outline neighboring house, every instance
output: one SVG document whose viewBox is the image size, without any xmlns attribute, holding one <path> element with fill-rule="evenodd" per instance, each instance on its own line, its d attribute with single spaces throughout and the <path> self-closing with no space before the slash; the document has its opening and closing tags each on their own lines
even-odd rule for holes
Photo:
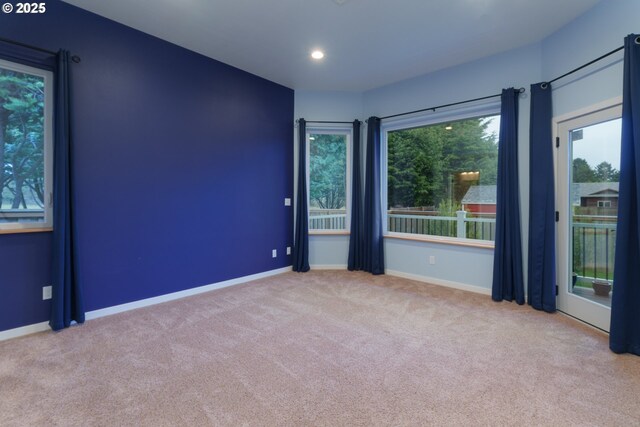
<svg viewBox="0 0 640 427">
<path fill-rule="evenodd" d="M 608 208 L 617 211 L 618 204 L 619 182 L 598 182 L 596 183 L 576 183 L 572 184 L 572 205 L 583 208 Z"/>
<path fill-rule="evenodd" d="M 582 214 L 599 214 L 614 215 L 617 213 L 618 202 L 619 182 L 597 182 L 595 183 L 576 183 L 572 184 L 572 205 L 580 208 L 584 208 Z M 496 213 L 496 203 L 497 185 L 478 185 L 470 187 L 461 202 L 463 210 L 472 213 Z"/>
<path fill-rule="evenodd" d="M 496 203 L 497 185 L 477 185 L 475 186 L 470 186 L 461 202 L 462 204 L 462 210 L 473 213 L 479 213 L 496 214 Z"/>
</svg>

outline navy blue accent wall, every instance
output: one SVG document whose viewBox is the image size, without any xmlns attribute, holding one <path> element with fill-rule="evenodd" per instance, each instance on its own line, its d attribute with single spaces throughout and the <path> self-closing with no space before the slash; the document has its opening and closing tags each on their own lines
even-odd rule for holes
<svg viewBox="0 0 640 427">
<path fill-rule="evenodd" d="M 292 207 L 284 207 L 284 198 L 293 196 L 293 117 L 294 95 L 292 90 L 58 1 L 48 1 L 45 15 L 0 15 L 0 36 L 52 50 L 64 48 L 83 60 L 72 68 L 73 137 L 75 142 L 74 166 L 79 246 L 79 276 L 84 287 L 85 307 L 89 311 L 292 265 L 285 248 L 292 245 Z M 49 282 L 51 236 L 47 233 L 0 235 L 0 331 L 47 320 L 49 307 L 41 298 L 41 287 Z M 278 258 L 271 258 L 271 249 L 278 249 Z"/>
<path fill-rule="evenodd" d="M 42 286 L 49 283 L 51 266 L 51 233 L 28 233 L 24 234 L 14 234 L 0 235 L 0 331 L 47 320 L 49 316 L 49 301 L 42 301 Z"/>
</svg>

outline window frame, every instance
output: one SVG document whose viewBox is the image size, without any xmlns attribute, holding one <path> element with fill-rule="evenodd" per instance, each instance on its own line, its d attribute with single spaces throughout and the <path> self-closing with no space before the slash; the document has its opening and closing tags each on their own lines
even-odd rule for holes
<svg viewBox="0 0 640 427">
<path fill-rule="evenodd" d="M 344 126 L 331 126 L 329 127 L 315 126 L 306 128 L 305 140 L 306 148 L 306 160 L 307 202 L 307 219 L 310 220 L 310 195 L 311 191 L 310 168 L 310 134 L 343 135 L 346 137 L 346 147 L 345 206 L 346 216 L 344 229 L 329 230 L 309 229 L 309 235 L 350 235 L 352 176 L 353 128 Z"/>
<path fill-rule="evenodd" d="M 500 115 L 501 111 L 501 103 L 499 99 L 486 102 L 450 109 L 390 120 L 381 122 L 381 158 L 380 162 L 381 180 L 381 207 L 383 226 L 383 237 L 389 238 L 437 243 L 493 249 L 495 245 L 493 241 L 475 239 L 408 233 L 390 232 L 388 225 L 388 132 L 428 126 L 481 117 Z"/>
<path fill-rule="evenodd" d="M 29 232 L 41 232 L 52 231 L 53 227 L 53 125 L 54 82 L 53 72 L 47 70 L 25 65 L 11 61 L 0 59 L 0 68 L 44 78 L 44 103 L 43 146 L 44 154 L 43 158 L 44 164 L 44 187 L 45 201 L 43 209 L 44 213 L 44 221 L 40 222 L 18 222 L 0 223 L 0 234 L 22 233 Z"/>
</svg>

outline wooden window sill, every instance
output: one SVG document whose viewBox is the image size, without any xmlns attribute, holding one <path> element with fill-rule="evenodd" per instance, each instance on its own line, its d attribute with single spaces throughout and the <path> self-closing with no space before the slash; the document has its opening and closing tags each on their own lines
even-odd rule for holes
<svg viewBox="0 0 640 427">
<path fill-rule="evenodd" d="M 11 229 L 0 229 L 0 234 L 11 234 L 32 233 L 37 233 L 52 232 L 53 228 L 49 227 L 47 228 L 33 228 Z"/>
<path fill-rule="evenodd" d="M 341 236 L 350 235 L 350 232 L 345 230 L 329 230 L 325 231 L 315 230 L 311 231 L 310 229 L 309 234 L 311 236 Z"/>
<path fill-rule="evenodd" d="M 471 239 L 458 239 L 433 236 L 398 233 L 389 233 L 384 235 L 384 238 L 388 238 L 402 240 L 424 242 L 458 246 L 469 247 L 494 250 L 494 242 L 480 241 L 475 241 Z"/>
</svg>

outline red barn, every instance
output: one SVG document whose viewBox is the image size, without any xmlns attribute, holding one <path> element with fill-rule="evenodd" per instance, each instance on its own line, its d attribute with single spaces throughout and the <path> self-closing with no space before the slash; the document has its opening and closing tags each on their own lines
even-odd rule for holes
<svg viewBox="0 0 640 427">
<path fill-rule="evenodd" d="M 470 186 L 461 202 L 462 204 L 462 210 L 472 213 L 496 214 L 496 205 L 497 185 L 477 185 L 475 186 Z"/>
</svg>

